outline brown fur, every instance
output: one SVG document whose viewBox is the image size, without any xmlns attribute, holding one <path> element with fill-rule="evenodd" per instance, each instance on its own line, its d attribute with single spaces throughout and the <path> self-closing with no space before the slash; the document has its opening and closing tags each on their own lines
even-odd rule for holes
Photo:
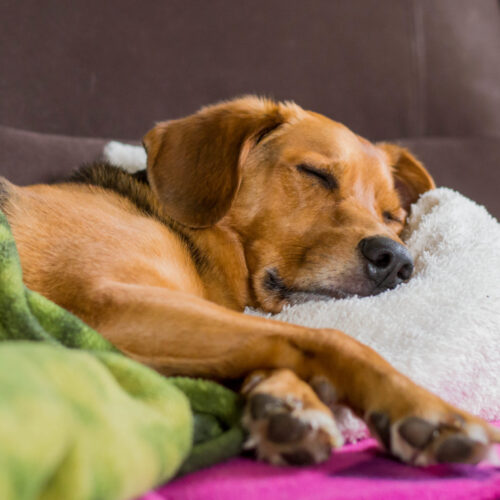
<svg viewBox="0 0 500 500">
<path fill-rule="evenodd" d="M 451 407 L 402 376 L 372 350 L 337 330 L 316 330 L 245 315 L 240 312 L 249 304 L 276 313 L 297 294 L 316 292 L 336 297 L 352 294 L 369 295 L 375 292 L 373 283 L 367 279 L 357 245 L 363 237 L 381 235 L 398 241 L 411 203 L 435 184 L 424 168 L 408 151 L 393 145 L 373 145 L 340 124 L 296 106 L 249 97 L 209 107 L 188 118 L 158 124 L 143 139 L 148 153 L 148 177 L 152 188 L 120 171 L 98 165 L 66 184 L 8 188 L 16 194 L 3 203 L 19 249 L 26 285 L 80 316 L 130 356 L 162 372 L 227 379 L 241 377 L 257 369 L 289 368 L 305 381 L 321 375 L 335 386 L 339 399 L 364 416 L 374 411 L 385 411 L 393 422 L 407 415 L 422 415 L 430 411 L 452 420 L 458 414 L 483 426 L 482 421 Z M 318 177 L 311 170 L 322 170 L 324 178 Z"/>
</svg>

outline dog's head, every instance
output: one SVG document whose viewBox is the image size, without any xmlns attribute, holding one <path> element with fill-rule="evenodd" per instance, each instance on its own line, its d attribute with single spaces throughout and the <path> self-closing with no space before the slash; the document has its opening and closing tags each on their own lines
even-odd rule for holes
<svg viewBox="0 0 500 500">
<path fill-rule="evenodd" d="M 239 236 L 243 245 L 253 292 L 260 306 L 269 311 L 277 311 L 296 296 L 311 293 L 339 297 L 351 295 L 372 295 L 393 287 L 410 277 L 413 267 L 411 257 L 399 238 L 411 204 L 424 192 L 434 187 L 434 182 L 422 165 L 406 149 L 390 144 L 373 144 L 357 135 L 341 124 L 291 103 L 279 103 L 254 97 L 247 97 L 205 108 L 186 118 L 157 124 L 143 139 L 148 155 L 148 177 L 153 190 L 169 216 L 181 224 L 194 228 L 204 228 L 219 224 L 230 226 Z"/>
</svg>

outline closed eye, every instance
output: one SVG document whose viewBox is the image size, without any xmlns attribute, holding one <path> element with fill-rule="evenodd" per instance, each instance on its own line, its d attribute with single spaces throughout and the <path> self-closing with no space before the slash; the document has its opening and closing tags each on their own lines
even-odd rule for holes
<svg viewBox="0 0 500 500">
<path fill-rule="evenodd" d="M 316 168 L 305 164 L 300 164 L 296 166 L 297 170 L 306 175 L 314 178 L 320 182 L 322 186 L 330 190 L 338 188 L 338 184 L 334 176 L 329 172 L 325 170 Z"/>
<path fill-rule="evenodd" d="M 394 215 L 390 212 L 388 211 L 384 211 L 382 215 L 383 215 L 384 219 L 389 222 L 393 222 L 402 223 L 402 220 Z"/>
</svg>

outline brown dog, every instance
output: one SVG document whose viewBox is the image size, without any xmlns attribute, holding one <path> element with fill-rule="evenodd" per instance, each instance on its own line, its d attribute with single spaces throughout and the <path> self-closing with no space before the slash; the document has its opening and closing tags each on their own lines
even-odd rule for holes
<svg viewBox="0 0 500 500">
<path fill-rule="evenodd" d="M 208 107 L 187 118 L 158 124 L 143 139 L 148 155 L 148 183 L 103 164 L 82 170 L 71 182 L 22 188 L 0 181 L 1 202 L 16 239 L 27 285 L 82 318 L 128 355 L 164 373 L 231 379 L 247 376 L 243 391 L 249 396 L 244 421 L 260 458 L 276 463 L 304 464 L 324 460 L 340 441 L 329 405 L 346 404 L 365 419 L 382 444 L 402 460 L 418 464 L 441 462 L 476 462 L 484 456 L 490 443 L 499 440 L 500 434 L 481 420 L 455 408 L 411 382 L 370 349 L 337 330 L 316 330 L 241 314 L 248 304 L 274 313 L 299 296 L 321 294 L 333 297 L 377 294 L 410 278 L 413 261 L 399 238 L 411 203 L 435 183 L 412 154 L 394 145 L 370 143 L 338 123 L 294 105 L 249 97 Z"/>
</svg>

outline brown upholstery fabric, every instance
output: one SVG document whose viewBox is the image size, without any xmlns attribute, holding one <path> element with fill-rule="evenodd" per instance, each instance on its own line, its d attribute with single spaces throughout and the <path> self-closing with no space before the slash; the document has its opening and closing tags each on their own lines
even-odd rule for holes
<svg viewBox="0 0 500 500">
<path fill-rule="evenodd" d="M 281 99 L 293 99 L 306 108 L 316 110 L 344 123 L 370 139 L 430 135 L 458 136 L 475 134 L 500 135 L 500 3 L 496 0 L 303 0 L 76 0 L 65 2 L 57 0 L 1 0 L 0 9 L 0 124 L 60 134 L 106 137 L 138 138 L 157 120 L 189 114 L 202 105 L 244 93 L 261 93 Z"/>
<path fill-rule="evenodd" d="M 0 126 L 0 173 L 12 182 L 21 185 L 44 182 L 52 182 L 61 179 L 83 163 L 90 162 L 100 157 L 104 146 L 107 141 L 103 139 L 68 137 L 58 135 L 44 134 L 19 130 L 7 127 Z"/>
<path fill-rule="evenodd" d="M 416 39 L 416 43 L 421 43 L 421 80 L 425 82 L 421 91 L 421 110 L 422 134 L 431 136 L 442 135 L 466 136 L 471 135 L 500 135 L 500 0 L 414 0 L 421 13 L 421 40 Z"/>
<path fill-rule="evenodd" d="M 496 138 L 421 138 L 396 141 L 408 148 L 421 160 L 435 179 L 437 186 L 446 186 L 457 190 L 479 203 L 485 205 L 492 215 L 500 220 L 500 137 Z"/>
</svg>

